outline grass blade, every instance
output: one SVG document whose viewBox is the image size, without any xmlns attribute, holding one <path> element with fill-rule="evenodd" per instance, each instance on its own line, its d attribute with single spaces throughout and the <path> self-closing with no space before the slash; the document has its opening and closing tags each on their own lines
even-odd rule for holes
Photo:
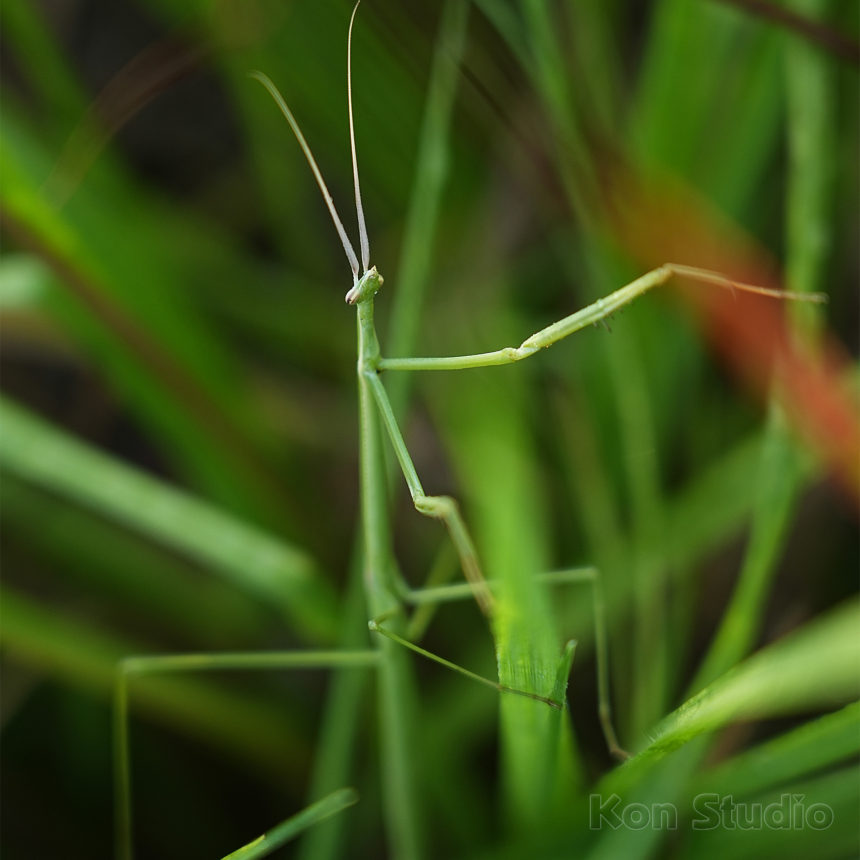
<svg viewBox="0 0 860 860">
<path fill-rule="evenodd" d="M 748 797 L 808 776 L 846 761 L 860 753 L 860 704 L 856 702 L 765 742 L 711 769 L 693 784 L 692 794 L 706 790 L 720 794 L 734 794 L 740 797 Z"/>
<path fill-rule="evenodd" d="M 334 792 L 321 800 L 312 804 L 243 847 L 225 856 L 222 860 L 257 860 L 268 855 L 297 836 L 305 830 L 357 803 L 359 798 L 357 792 L 349 787 Z"/>
<path fill-rule="evenodd" d="M 204 502 L 124 464 L 59 431 L 6 398 L 0 399 L 0 419 L 3 427 L 0 464 L 19 477 L 70 498 L 165 545 L 175 548 L 248 591 L 253 591 L 284 610 L 296 627 L 314 638 L 334 639 L 334 603 L 330 592 L 308 556 L 251 525 L 242 522 Z"/>
<path fill-rule="evenodd" d="M 460 75 L 459 65 L 465 49 L 469 4 L 466 0 L 448 0 L 443 8 L 425 104 L 414 183 L 411 191 L 397 278 L 397 292 L 394 298 L 386 343 L 386 353 L 394 357 L 412 354 L 416 343 L 424 294 L 429 283 L 436 255 L 436 234 L 442 195 L 448 171 L 450 126 Z M 394 374 L 388 385 L 389 395 L 395 415 L 399 418 L 403 411 L 411 376 L 407 374 Z"/>
<path fill-rule="evenodd" d="M 751 720 L 800 712 L 814 708 L 831 706 L 860 697 L 860 641 L 856 634 L 860 621 L 860 605 L 851 602 L 806 625 L 799 630 L 763 649 L 696 695 L 666 718 L 656 729 L 649 743 L 630 763 L 631 768 L 654 761 L 695 738 L 738 720 Z"/>
</svg>

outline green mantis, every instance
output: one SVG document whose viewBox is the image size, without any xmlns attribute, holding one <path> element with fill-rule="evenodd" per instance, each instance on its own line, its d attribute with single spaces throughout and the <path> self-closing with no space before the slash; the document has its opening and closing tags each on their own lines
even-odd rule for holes
<svg viewBox="0 0 860 860">
<path fill-rule="evenodd" d="M 389 799 L 398 796 L 409 799 L 404 806 L 415 805 L 408 739 L 402 731 L 404 722 L 398 690 L 408 679 L 407 648 L 502 692 L 533 700 L 534 707 L 563 708 L 563 683 L 544 691 L 513 689 L 467 671 L 415 645 L 402 623 L 407 608 L 472 596 L 491 622 L 499 609 L 495 584 L 484 577 L 475 544 L 455 501 L 451 497 L 428 494 L 417 471 L 392 408 L 384 380 L 386 374 L 411 370 L 454 370 L 510 364 L 532 356 L 582 328 L 597 323 L 646 292 L 679 275 L 708 284 L 781 296 L 786 294 L 731 282 L 719 274 L 675 265 L 663 265 L 604 298 L 536 332 L 519 345 L 479 354 L 429 358 L 384 356 L 374 327 L 374 302 L 384 280 L 371 261 L 369 241 L 361 199 L 353 119 L 351 74 L 348 78 L 350 141 L 360 242 L 358 255 L 350 242 L 313 155 L 287 105 L 270 80 L 258 72 L 253 76 L 269 90 L 294 132 L 313 172 L 342 242 L 354 278 L 345 301 L 356 310 L 357 327 L 363 571 L 370 630 L 378 636 L 375 649 L 364 652 L 299 652 L 292 654 L 180 655 L 129 660 L 121 668 L 117 697 L 118 778 L 120 786 L 121 853 L 130 856 L 129 765 L 127 728 L 128 682 L 132 676 L 148 672 L 183 671 L 224 667 L 297 669 L 323 666 L 333 668 L 371 668 L 377 672 L 384 758 L 393 765 L 386 773 L 385 791 Z M 392 447 L 417 512 L 443 522 L 455 547 L 467 584 L 412 590 L 399 579 L 392 564 L 383 459 L 385 445 Z M 595 611 L 600 714 L 607 743 L 616 756 L 624 756 L 612 728 L 607 679 L 606 638 L 599 581 L 594 570 L 562 571 L 541 577 L 552 584 L 581 581 L 591 585 Z M 414 830 L 407 819 L 391 837 L 395 854 L 405 856 L 414 853 Z M 572 646 L 568 646 L 559 661 L 559 676 L 564 679 L 572 657 Z"/>
</svg>

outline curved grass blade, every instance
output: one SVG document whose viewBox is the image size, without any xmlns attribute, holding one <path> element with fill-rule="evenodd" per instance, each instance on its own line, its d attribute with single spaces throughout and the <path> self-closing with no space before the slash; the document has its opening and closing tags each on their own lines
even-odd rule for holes
<svg viewBox="0 0 860 860">
<path fill-rule="evenodd" d="M 802 485 L 798 454 L 791 438 L 787 420 L 777 401 L 772 399 L 756 486 L 751 532 L 743 564 L 731 603 L 722 618 L 718 632 L 704 661 L 690 687 L 690 693 L 696 693 L 745 656 L 755 641 L 790 524 L 798 491 Z"/>
<path fill-rule="evenodd" d="M 633 767 L 657 760 L 686 743 L 735 721 L 759 719 L 833 705 L 860 698 L 860 638 L 856 635 L 860 625 L 860 604 L 853 601 L 765 648 L 688 700 L 658 726 L 648 745 L 628 764 Z"/>
</svg>

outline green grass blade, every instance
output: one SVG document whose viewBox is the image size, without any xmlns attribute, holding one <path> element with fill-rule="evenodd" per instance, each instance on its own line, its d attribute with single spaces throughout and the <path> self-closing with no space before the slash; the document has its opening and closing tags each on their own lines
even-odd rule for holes
<svg viewBox="0 0 860 860">
<path fill-rule="evenodd" d="M 470 488 L 464 502 L 464 515 L 470 519 L 479 554 L 487 576 L 499 581 L 498 602 L 493 625 L 500 684 L 548 696 L 555 683 L 561 643 L 545 588 L 535 575 L 547 567 L 546 537 L 534 461 L 533 442 L 525 418 L 529 413 L 530 396 L 520 369 L 504 372 L 485 370 L 479 382 L 470 375 L 447 378 L 436 404 L 447 425 L 446 440 L 464 487 Z M 556 722 L 551 708 L 513 696 L 500 697 L 504 789 L 512 827 L 530 829 L 542 822 L 550 809 L 541 803 L 546 783 L 547 748 L 554 743 Z M 570 760 L 560 760 L 558 766 L 567 779 L 571 768 Z M 473 397 L 474 384 L 481 386 L 481 398 Z M 485 318 L 491 317 L 492 309 L 483 307 Z"/>
<path fill-rule="evenodd" d="M 75 81 L 68 64 L 63 60 L 47 30 L 41 10 L 24 0 L 11 0 L 3 3 L 0 12 L 6 42 L 17 62 L 25 64 L 29 84 L 35 88 L 48 108 L 51 119 L 54 123 L 69 122 L 78 118 L 85 104 L 85 96 Z"/>
<path fill-rule="evenodd" d="M 361 712 L 368 695 L 367 674 L 347 671 L 335 671 L 330 684 L 314 756 L 314 765 L 308 794 L 310 799 L 320 798 L 351 777 L 355 766 L 356 748 L 360 734 L 360 724 L 355 715 Z M 348 589 L 343 602 L 340 645 L 344 648 L 360 648 L 367 644 L 367 617 L 363 595 L 363 580 L 360 548 L 358 546 L 350 575 Z M 298 846 L 298 856 L 303 860 L 324 860 L 342 855 L 345 836 L 345 822 L 339 817 L 310 830 Z"/>
<path fill-rule="evenodd" d="M 429 284 L 437 256 L 436 235 L 442 196 L 448 171 L 450 126 L 460 75 L 459 65 L 465 49 L 469 6 L 468 0 L 448 0 L 443 7 L 425 104 L 415 174 L 406 221 L 387 338 L 385 343 L 386 353 L 392 356 L 412 355 L 416 343 L 424 295 Z M 398 418 L 402 413 L 410 377 L 405 374 L 393 376 L 388 383 L 389 394 L 395 414 Z"/>
<path fill-rule="evenodd" d="M 690 688 L 691 693 L 697 692 L 740 660 L 752 647 L 760 626 L 770 589 L 785 542 L 800 480 L 798 458 L 786 419 L 775 400 L 771 407 L 756 487 L 756 496 L 751 533 L 742 568 L 730 604 L 721 618 L 720 626 L 709 651 Z"/>
<path fill-rule="evenodd" d="M 584 135 L 583 118 L 573 108 L 575 103 L 560 37 L 560 26 L 558 9 L 539 0 L 520 0 L 531 57 L 531 70 L 534 84 L 559 135 L 556 151 L 556 166 L 574 210 L 584 219 L 590 219 L 589 200 L 593 198 L 595 177 L 591 167 L 591 155 Z"/>
<path fill-rule="evenodd" d="M 836 121 L 836 77 L 831 63 L 817 48 L 798 39 L 786 39 L 784 43 L 785 74 L 787 87 L 789 160 L 787 173 L 788 191 L 786 218 L 786 288 L 801 292 L 815 292 L 824 286 L 831 249 L 830 237 L 833 233 L 835 179 L 836 175 L 831 154 L 839 149 Z M 801 331 L 821 328 L 822 310 L 799 304 L 790 310 Z M 792 4 L 798 11 L 820 19 L 832 4 L 818 0 L 794 0 Z"/>
<path fill-rule="evenodd" d="M 271 629 L 277 614 L 269 612 L 255 596 L 235 588 L 232 581 L 201 575 L 192 561 L 181 558 L 167 546 L 154 544 L 145 535 L 124 530 L 95 511 L 69 504 L 67 499 L 34 485 L 4 468 L 0 496 L 4 526 L 4 541 L 7 551 L 30 549 L 37 564 L 51 570 L 63 585 L 84 591 L 113 607 L 133 606 L 136 614 L 157 617 L 168 630 L 203 647 L 234 647 L 237 642 L 253 642 L 256 634 Z M 8 582 L 16 581 L 17 562 L 10 560 L 3 572 Z"/>
<path fill-rule="evenodd" d="M 529 69 L 531 74 L 535 73 L 533 67 L 533 58 L 524 37 L 524 30 L 521 19 L 514 4 L 502 4 L 489 0 L 475 0 L 475 4 L 498 31 L 519 63 L 524 68 Z"/>
<path fill-rule="evenodd" d="M 654 409 L 635 331 L 630 330 L 620 337 L 604 344 L 607 370 L 612 383 L 622 430 L 622 449 L 631 507 L 630 537 L 632 556 L 629 560 L 632 589 L 633 619 L 631 678 L 630 733 L 634 742 L 664 713 L 668 697 L 668 665 L 669 649 L 666 599 L 667 555 L 663 539 L 665 523 Z M 606 255 L 601 260 L 596 252 L 590 256 L 594 283 L 608 283 L 600 270 L 620 271 Z"/>
<path fill-rule="evenodd" d="M 706 791 L 748 797 L 786 784 L 847 761 L 860 753 L 860 703 L 856 702 L 760 744 L 707 771 L 693 785 L 692 794 Z"/>
<path fill-rule="evenodd" d="M 188 276 L 175 253 L 161 238 L 172 222 L 186 245 L 209 244 L 195 224 L 156 204 L 106 157 L 97 162 L 98 167 L 62 210 L 55 207 L 42 189 L 56 156 L 48 150 L 13 104 L 4 105 L 4 145 L 0 152 L 4 181 L 0 194 L 4 227 L 16 245 L 38 257 L 52 270 L 51 289 L 43 304 L 47 313 L 93 362 L 127 407 L 149 426 L 182 476 L 233 509 L 268 521 L 276 504 L 282 508 L 285 502 L 251 444 L 260 441 L 258 428 L 248 421 L 255 411 L 243 403 L 247 393 L 234 358 L 193 308 L 181 299 Z M 118 220 L 111 212 L 127 209 L 129 216 Z"/>
<path fill-rule="evenodd" d="M 629 764 L 634 767 L 655 761 L 691 740 L 735 721 L 759 719 L 839 704 L 860 697 L 860 641 L 856 634 L 860 621 L 860 605 L 851 602 L 807 624 L 799 630 L 763 649 L 686 702 L 657 727 L 649 743 Z"/>
<path fill-rule="evenodd" d="M 306 554 L 237 519 L 185 493 L 128 466 L 64 434 L 9 400 L 0 399 L 0 420 L 2 424 L 1 465 L 19 477 L 63 495 L 196 560 L 246 590 L 252 590 L 286 612 L 297 628 L 316 638 L 334 638 L 334 605 L 331 593 Z"/>
<path fill-rule="evenodd" d="M 735 817 L 717 815 L 706 808 L 701 816 L 700 830 L 693 830 L 685 851 L 679 856 L 693 860 L 719 860 L 726 857 L 748 860 L 777 857 L 786 860 L 802 860 L 811 856 L 825 860 L 839 860 L 857 855 L 857 810 L 860 805 L 860 783 L 855 766 L 848 766 L 812 779 L 783 785 L 774 791 L 758 796 L 736 811 Z M 734 793 L 728 799 L 735 804 Z M 709 798 L 721 802 L 724 798 Z"/>
<path fill-rule="evenodd" d="M 321 800 L 312 804 L 245 846 L 225 856 L 222 860 L 257 860 L 268 855 L 297 836 L 305 830 L 357 803 L 359 799 L 357 792 L 349 787 L 334 792 Z"/>
<path fill-rule="evenodd" d="M 830 234 L 832 177 L 827 154 L 834 149 L 833 89 L 827 60 L 817 50 L 799 41 L 785 41 L 785 54 L 789 101 L 789 151 L 786 238 L 786 288 L 800 293 L 816 291 L 823 282 L 828 248 L 821 238 Z M 716 637 L 691 689 L 696 691 L 727 670 L 747 652 L 760 625 L 770 585 L 787 532 L 800 477 L 788 423 L 776 401 L 779 392 L 773 394 L 760 471 L 750 539 L 739 580 Z M 820 324 L 821 308 L 794 307 L 794 320 L 803 319 L 807 325 Z M 825 4 L 813 2 L 805 4 L 808 12 L 820 12 Z"/>
<path fill-rule="evenodd" d="M 740 793 L 748 783 L 752 792 L 772 786 L 770 771 L 756 767 L 773 760 L 775 785 L 785 785 L 779 777 L 790 779 L 792 774 L 811 773 L 841 759 L 857 743 L 856 714 L 851 707 L 819 724 L 776 740 L 762 747 L 761 759 L 753 749 L 747 762 L 734 771 L 732 761 L 725 764 L 725 778 L 716 770 L 712 790 L 708 772 L 701 772 L 711 733 L 734 722 L 764 719 L 829 707 L 856 699 L 860 693 L 860 644 L 856 636 L 860 607 L 853 601 L 816 620 L 758 652 L 673 712 L 657 727 L 648 746 L 620 768 L 608 774 L 595 789 L 602 798 L 617 794 L 626 802 L 671 803 L 682 809 L 698 793 L 726 788 L 733 795 L 735 785 Z M 624 843 L 626 855 L 647 856 L 647 846 L 659 842 L 660 834 L 648 829 L 651 842 L 631 838 L 641 834 L 623 827 L 600 838 L 594 856 L 609 857 Z M 736 773 L 737 783 L 729 776 Z"/>
</svg>

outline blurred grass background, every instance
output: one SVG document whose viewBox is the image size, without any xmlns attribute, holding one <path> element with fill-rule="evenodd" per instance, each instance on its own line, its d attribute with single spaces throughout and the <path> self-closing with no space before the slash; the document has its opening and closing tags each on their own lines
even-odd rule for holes
<svg viewBox="0 0 860 860">
<path fill-rule="evenodd" d="M 387 279 L 376 308 L 384 354 L 449 355 L 510 345 L 668 258 L 692 223 L 714 224 L 743 239 L 700 250 L 691 240 L 676 261 L 747 273 L 750 258 L 793 290 L 826 290 L 831 301 L 818 315 L 789 312 L 794 330 L 842 348 L 840 363 L 817 379 L 817 399 L 794 398 L 790 379 L 751 389 L 742 367 L 755 361 L 744 340 L 716 336 L 682 290 L 646 297 L 609 322 L 516 367 L 388 380 L 403 413 L 407 440 L 428 491 L 458 496 L 489 572 L 598 564 L 608 599 L 613 698 L 622 743 L 640 749 L 660 718 L 761 645 L 807 626 L 856 591 L 857 483 L 830 450 L 846 443 L 821 403 L 852 404 L 857 346 L 857 66 L 807 38 L 720 2 L 397 3 L 364 0 L 353 45 L 356 134 L 374 261 Z M 3 2 L 2 311 L 3 715 L 3 856 L 100 858 L 111 853 L 110 691 L 117 660 L 133 653 L 327 647 L 341 640 L 349 615 L 338 607 L 354 562 L 358 487 L 353 313 L 342 305 L 350 274 L 310 173 L 281 116 L 247 72 L 259 67 L 281 87 L 314 150 L 348 230 L 353 231 L 345 94 L 345 44 L 350 2 L 43 3 Z M 138 856 L 220 857 L 306 804 L 330 688 L 327 673 L 227 673 L 139 684 L 132 731 Z M 580 642 L 571 683 L 573 785 L 551 827 L 499 753 L 498 698 L 433 665 L 417 665 L 416 754 L 427 856 L 533 851 L 537 834 L 576 856 L 619 849 L 581 826 L 583 797 L 611 766 L 598 726 L 588 593 L 576 587 L 553 593 L 531 623 Z M 348 714 L 358 741 L 342 763 L 361 796 L 334 841 L 348 857 L 384 855 L 374 701 L 361 687 Z M 738 755 L 851 698 L 836 682 L 798 704 L 774 687 L 754 722 L 723 731 L 706 760 L 735 787 L 761 766 Z M 427 634 L 426 648 L 494 676 L 493 645 L 473 605 L 444 607 Z M 417 586 L 439 556 L 443 530 L 416 515 L 399 480 L 392 494 L 395 549 L 404 575 Z M 443 9 L 469 21 L 457 75 L 449 75 L 450 132 L 441 106 L 435 143 L 421 136 L 433 56 L 456 58 L 455 23 L 439 38 Z M 811 843 L 777 844 L 773 832 L 737 845 L 676 837 L 667 846 L 627 832 L 626 857 L 657 851 L 799 856 Z M 856 737 L 827 760 L 824 750 L 792 778 L 832 777 L 809 794 L 850 811 Z M 792 7 L 856 41 L 853 4 L 805 0 Z M 848 856 L 857 820 L 849 811 L 816 845 L 816 856 Z M 813 639 L 793 685 L 828 676 L 825 646 Z M 671 790 L 684 797 L 696 780 L 672 757 Z M 681 220 L 653 215 L 681 199 Z M 778 774 L 757 793 L 791 783 Z"/>
</svg>

